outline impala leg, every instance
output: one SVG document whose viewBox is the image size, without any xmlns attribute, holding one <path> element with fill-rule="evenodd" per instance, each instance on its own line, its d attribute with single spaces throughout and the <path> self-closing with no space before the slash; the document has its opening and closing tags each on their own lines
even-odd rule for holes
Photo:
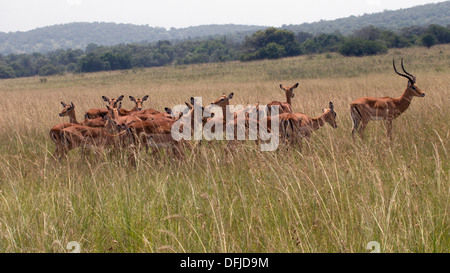
<svg viewBox="0 0 450 273">
<path fill-rule="evenodd" d="M 367 122 L 364 122 L 360 113 L 356 107 L 352 107 L 350 112 L 353 124 L 352 129 L 352 137 L 354 141 L 355 139 L 355 134 L 357 131 L 362 139 L 363 137 L 363 132 L 367 124 Z"/>
<path fill-rule="evenodd" d="M 134 149 L 132 149 L 128 157 L 128 162 L 134 167 L 136 167 L 136 150 Z"/>
<path fill-rule="evenodd" d="M 354 141 L 355 139 L 355 134 L 357 130 L 362 138 L 362 131 L 365 129 L 360 127 L 362 127 L 360 119 L 353 116 L 352 117 L 353 122 L 352 133 L 352 137 Z"/>
<path fill-rule="evenodd" d="M 177 143 L 172 146 L 172 151 L 176 159 L 178 159 L 180 161 L 184 160 L 184 153 L 182 149 L 182 145 L 179 144 L 181 143 Z"/>
<path fill-rule="evenodd" d="M 152 154 L 155 160 L 159 160 L 160 158 L 159 149 L 157 147 L 153 147 L 151 148 L 152 150 Z"/>
<path fill-rule="evenodd" d="M 227 153 L 232 153 L 236 152 L 237 147 L 238 143 L 237 140 L 230 140 L 227 145 L 226 150 Z"/>
<path fill-rule="evenodd" d="M 52 156 L 53 156 L 54 160 L 60 161 L 60 149 L 57 147 L 56 147 L 54 152 Z"/>
<path fill-rule="evenodd" d="M 361 139 L 365 139 L 364 138 L 363 134 L 365 129 L 367 125 L 367 122 L 362 122 L 358 130 L 359 136 L 360 134 Z"/>
<path fill-rule="evenodd" d="M 392 140 L 392 119 L 390 118 L 389 117 L 386 121 L 386 125 L 387 133 L 386 131 L 387 136 L 391 142 Z"/>
<path fill-rule="evenodd" d="M 303 147 L 301 146 L 303 146 L 302 142 L 302 138 L 300 137 L 298 137 L 296 143 L 297 141 L 298 148 L 299 146 L 299 151 L 301 152 Z"/>
</svg>

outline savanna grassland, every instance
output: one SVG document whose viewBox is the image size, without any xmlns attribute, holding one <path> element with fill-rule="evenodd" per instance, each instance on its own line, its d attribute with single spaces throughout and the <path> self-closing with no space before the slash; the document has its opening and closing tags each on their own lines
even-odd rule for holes
<svg viewBox="0 0 450 273">
<path fill-rule="evenodd" d="M 0 81 L 0 252 L 67 252 L 67 242 L 76 241 L 81 244 L 81 252 L 365 252 L 368 241 L 379 241 L 382 252 L 450 252 L 449 220 L 450 174 L 450 46 L 437 46 L 430 49 L 418 48 L 389 51 L 387 55 L 359 58 L 351 58 L 333 54 L 306 56 L 278 60 L 243 63 L 238 62 L 157 68 L 92 74 L 70 74 L 43 79 L 36 77 Z M 225 93 L 234 92 L 233 104 L 264 103 L 286 99 L 278 84 L 291 85 L 300 82 L 293 99 L 293 111 L 318 116 L 331 100 L 334 104 L 339 128 L 335 129 L 328 125 L 313 133 L 310 143 L 302 150 L 281 148 L 274 152 L 262 152 L 250 141 L 245 142 L 231 160 L 225 160 L 225 141 L 205 143 L 194 153 L 186 151 L 187 157 L 181 164 L 163 155 L 157 160 L 144 151 L 138 158 L 136 167 L 130 166 L 122 154 L 105 151 L 100 155 L 88 154 L 84 159 L 78 150 L 70 151 L 68 159 L 59 163 L 51 159 L 55 146 L 49 136 L 49 128 L 68 119 L 58 117 L 62 101 L 75 104 L 78 120 L 82 120 L 86 109 L 104 107 L 103 95 L 110 97 L 125 95 L 123 108 L 133 107 L 127 96 L 150 96 L 143 106 L 160 110 L 182 104 L 192 96 L 201 96 L 205 105 Z M 395 55 L 400 65 L 400 56 L 404 57 L 406 70 L 417 77 L 417 84 L 427 95 L 423 98 L 414 98 L 410 108 L 394 122 L 392 144 L 387 140 L 383 122 L 371 122 L 365 132 L 366 139 L 352 142 L 349 103 L 361 96 L 400 96 L 406 87 L 407 80 L 395 74 L 392 67 L 392 59 Z"/>
</svg>

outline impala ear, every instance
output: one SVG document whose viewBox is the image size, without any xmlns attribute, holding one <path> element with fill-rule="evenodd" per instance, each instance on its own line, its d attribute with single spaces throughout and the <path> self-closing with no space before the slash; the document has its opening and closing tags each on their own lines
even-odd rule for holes
<svg viewBox="0 0 450 273">
<path fill-rule="evenodd" d="M 110 101 L 109 98 L 105 97 L 107 96 L 102 96 L 102 99 L 105 101 L 109 102 Z"/>
<path fill-rule="evenodd" d="M 119 102 L 123 100 L 124 96 L 125 95 L 122 95 L 117 98 L 117 102 Z"/>
<path fill-rule="evenodd" d="M 166 113 L 170 114 L 171 115 L 172 114 L 172 110 L 170 108 L 166 107 L 164 109 Z"/>
<path fill-rule="evenodd" d="M 299 85 L 299 83 L 296 83 L 293 87 L 293 88 L 297 88 Z"/>
<path fill-rule="evenodd" d="M 195 100 L 192 96 L 190 99 L 190 103 L 193 105 L 195 105 Z"/>
<path fill-rule="evenodd" d="M 64 107 L 68 106 L 63 102 L 61 102 L 61 105 Z"/>
<path fill-rule="evenodd" d="M 334 111 L 334 107 L 333 102 L 329 102 L 329 108 L 333 111 Z"/>
<path fill-rule="evenodd" d="M 147 100 L 149 96 L 147 95 L 143 97 L 142 100 L 142 101 L 146 101 Z"/>
<path fill-rule="evenodd" d="M 107 110 L 111 111 L 111 107 L 110 109 L 109 105 L 106 105 Z"/>
<path fill-rule="evenodd" d="M 74 105 L 72 101 L 71 103 L 71 107 L 74 108 L 76 107 Z"/>
<path fill-rule="evenodd" d="M 232 99 L 234 95 L 234 93 L 231 93 L 228 95 L 228 99 Z"/>
<path fill-rule="evenodd" d="M 136 102 L 136 100 L 133 96 L 129 96 L 129 99 L 134 102 Z"/>
</svg>

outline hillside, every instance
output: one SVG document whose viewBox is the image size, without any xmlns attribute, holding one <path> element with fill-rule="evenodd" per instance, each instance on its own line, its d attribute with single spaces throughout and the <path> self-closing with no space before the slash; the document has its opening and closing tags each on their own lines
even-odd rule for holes
<svg viewBox="0 0 450 273">
<path fill-rule="evenodd" d="M 260 26 L 236 25 L 207 25 L 177 29 L 173 28 L 169 30 L 158 27 L 151 27 L 143 25 L 122 24 L 98 22 L 90 23 L 77 23 L 63 24 L 40 28 L 25 32 L 0 33 L 0 54 L 21 53 L 28 53 L 37 52 L 44 53 L 60 49 L 85 49 L 88 44 L 93 43 L 107 46 L 111 45 L 148 42 L 153 42 L 161 40 L 183 40 L 191 38 L 193 39 L 218 35 L 239 35 L 242 39 L 256 31 L 266 27 Z"/>
<path fill-rule="evenodd" d="M 314 34 L 325 33 L 332 33 L 338 31 L 345 35 L 351 34 L 354 31 L 370 25 L 395 31 L 404 28 L 414 26 L 426 26 L 432 24 L 437 24 L 442 26 L 446 26 L 450 24 L 450 1 L 440 3 L 423 5 L 392 11 L 386 11 L 379 13 L 367 14 L 360 16 L 354 16 L 328 21 L 323 21 L 311 23 L 306 23 L 298 25 L 284 25 L 283 28 L 296 32 L 306 32 Z"/>
<path fill-rule="evenodd" d="M 14 32 L 6 33 L 0 32 L 0 54 L 40 52 L 44 53 L 61 49 L 85 49 L 88 44 L 93 43 L 100 45 L 111 45 L 146 42 L 154 42 L 160 40 L 175 40 L 194 39 L 226 35 L 232 37 L 236 42 L 240 42 L 248 35 L 265 28 L 267 26 L 230 25 L 207 25 L 167 30 L 163 28 L 139 25 L 95 22 L 93 23 L 74 23 L 55 25 L 24 32 Z M 397 30 L 407 27 L 434 24 L 445 26 L 450 25 L 450 1 L 440 3 L 423 5 L 416 7 L 359 16 L 353 16 L 341 19 L 296 25 L 286 25 L 282 28 L 296 32 L 308 32 L 312 34 L 339 32 L 343 34 L 350 34 L 354 31 L 368 25 L 385 28 L 391 30 Z"/>
</svg>

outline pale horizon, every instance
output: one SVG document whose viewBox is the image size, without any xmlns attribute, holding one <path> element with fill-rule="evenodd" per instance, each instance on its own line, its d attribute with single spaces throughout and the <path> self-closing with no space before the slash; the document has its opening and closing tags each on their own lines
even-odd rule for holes
<svg viewBox="0 0 450 273">
<path fill-rule="evenodd" d="M 120 0 L 45 0 L 41 1 L 23 0 L 15 0 L 3 3 L 0 12 L 0 32 L 9 32 L 26 31 L 49 26 L 78 22 L 89 23 L 93 22 L 144 25 L 151 27 L 161 27 L 165 29 L 217 24 L 251 25 L 280 27 L 284 25 L 293 25 L 317 22 L 323 20 L 333 20 L 346 17 L 377 13 L 386 10 L 395 10 L 433 3 L 445 2 L 447 1 L 419 0 L 401 0 L 397 1 L 377 0 L 351 0 L 339 1 L 329 0 L 303 1 L 281 0 L 277 1 L 253 0 L 242 1 L 232 0 L 169 0 L 162 2 L 131 0 L 126 1 Z"/>
</svg>

